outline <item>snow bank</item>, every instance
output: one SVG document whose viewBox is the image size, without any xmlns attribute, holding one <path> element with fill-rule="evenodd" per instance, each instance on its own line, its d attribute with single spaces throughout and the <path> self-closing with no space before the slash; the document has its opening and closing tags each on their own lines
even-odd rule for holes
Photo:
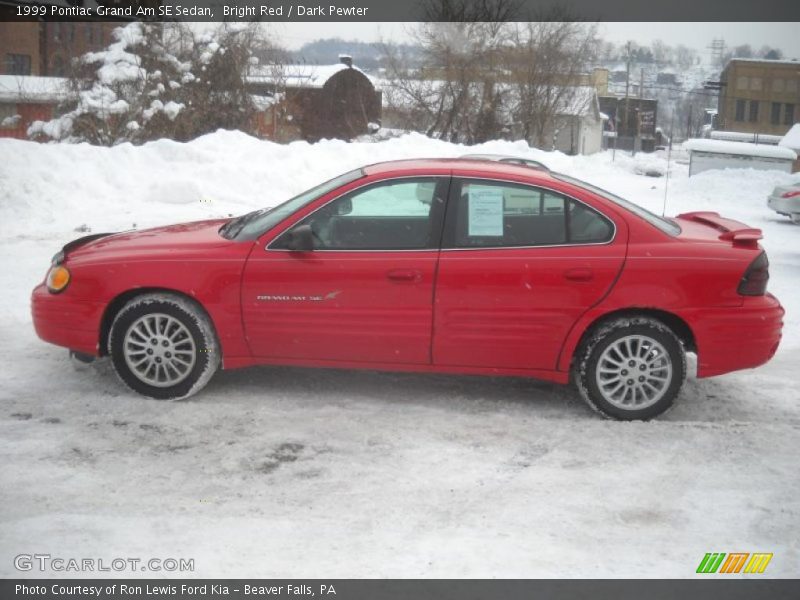
<svg viewBox="0 0 800 600">
<path fill-rule="evenodd" d="M 796 123 L 778 143 L 779 146 L 791 149 L 795 151 L 800 151 L 800 123 Z"/>
</svg>

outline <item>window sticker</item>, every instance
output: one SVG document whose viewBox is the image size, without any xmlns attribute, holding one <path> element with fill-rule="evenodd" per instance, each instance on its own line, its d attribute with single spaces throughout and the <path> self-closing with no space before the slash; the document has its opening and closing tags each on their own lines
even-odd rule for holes
<svg viewBox="0 0 800 600">
<path fill-rule="evenodd" d="M 503 237 L 503 188 L 492 186 L 470 186 L 468 193 L 468 236 L 484 236 Z"/>
</svg>

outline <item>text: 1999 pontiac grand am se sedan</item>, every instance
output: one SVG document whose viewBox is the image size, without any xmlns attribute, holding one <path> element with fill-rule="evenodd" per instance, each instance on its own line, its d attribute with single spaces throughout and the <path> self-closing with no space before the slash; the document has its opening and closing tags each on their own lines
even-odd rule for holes
<svg viewBox="0 0 800 600">
<path fill-rule="evenodd" d="M 140 231 L 93 235 L 68 243 L 54 258 L 45 282 L 32 291 L 34 329 L 43 340 L 65 347 L 85 359 L 108 354 L 121 380 L 136 392 L 158 399 L 185 398 L 201 389 L 220 366 L 228 369 L 260 364 L 523 376 L 563 383 L 574 381 L 585 400 L 604 415 L 620 419 L 649 419 L 670 408 L 686 376 L 685 352 L 696 352 L 698 378 L 759 366 L 773 357 L 781 337 L 783 308 L 767 291 L 768 260 L 758 243 L 762 232 L 710 212 L 692 212 L 668 220 L 588 184 L 523 161 L 473 158 L 398 161 L 371 165 L 341 175 L 275 207 L 231 219 L 196 222 Z"/>
</svg>

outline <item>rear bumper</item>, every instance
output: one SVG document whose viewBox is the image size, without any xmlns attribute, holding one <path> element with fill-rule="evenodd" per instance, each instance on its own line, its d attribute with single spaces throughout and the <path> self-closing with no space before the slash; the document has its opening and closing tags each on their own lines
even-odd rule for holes
<svg viewBox="0 0 800 600">
<path fill-rule="evenodd" d="M 698 377 L 707 377 L 759 366 L 770 360 L 774 355 L 778 347 L 782 333 L 784 310 L 777 299 L 770 294 L 763 296 L 745 298 L 743 304 L 738 307 L 699 310 L 692 317 L 692 327 L 697 345 L 698 359 Z"/>
<path fill-rule="evenodd" d="M 769 196 L 767 204 L 773 210 L 779 213 L 789 215 L 795 213 L 800 213 L 800 197 L 788 198 L 783 198 L 779 196 Z"/>
<path fill-rule="evenodd" d="M 42 283 L 32 291 L 31 306 L 33 322 L 36 333 L 44 341 L 93 356 L 99 356 L 99 338 L 100 324 L 104 308 L 103 304 L 76 300 L 69 296 L 69 289 L 61 294 L 51 294 Z"/>
</svg>

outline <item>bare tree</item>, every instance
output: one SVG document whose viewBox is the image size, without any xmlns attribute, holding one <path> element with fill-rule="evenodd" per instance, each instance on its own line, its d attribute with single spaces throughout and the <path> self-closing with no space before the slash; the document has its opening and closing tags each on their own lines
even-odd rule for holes
<svg viewBox="0 0 800 600">
<path fill-rule="evenodd" d="M 499 116 L 502 102 L 502 88 L 498 80 L 504 27 L 503 23 L 477 22 L 463 22 L 451 23 L 438 22 L 422 24 L 416 32 L 417 42 L 423 49 L 423 68 L 408 69 L 397 52 L 387 47 L 386 65 L 389 82 L 385 91 L 390 108 L 405 117 L 406 124 L 411 128 L 423 131 L 429 136 L 456 142 L 474 143 L 495 137 L 501 125 Z"/>
<path fill-rule="evenodd" d="M 548 147 L 550 134 L 560 111 L 572 109 L 577 101 L 576 90 L 593 56 L 596 45 L 596 26 L 583 23 L 565 21 L 561 22 L 532 22 L 515 24 L 511 36 L 511 45 L 506 50 L 504 61 L 512 83 L 514 104 L 510 107 L 514 125 L 514 132 L 539 147 Z"/>
</svg>

